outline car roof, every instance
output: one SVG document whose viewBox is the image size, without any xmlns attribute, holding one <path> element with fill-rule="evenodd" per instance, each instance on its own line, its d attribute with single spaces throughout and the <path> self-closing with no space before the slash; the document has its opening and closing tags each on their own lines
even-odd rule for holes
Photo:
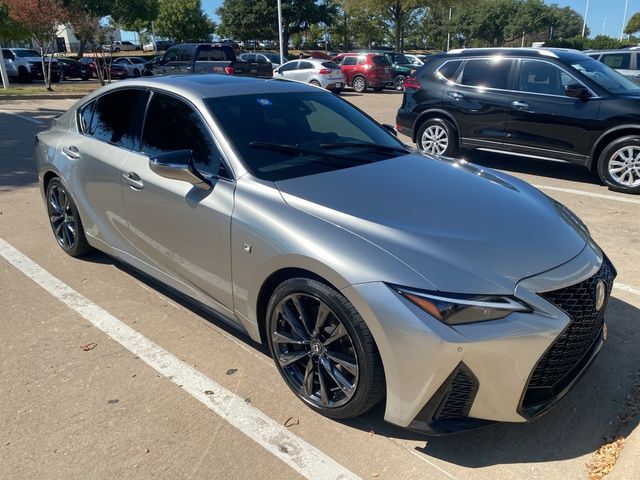
<svg viewBox="0 0 640 480">
<path fill-rule="evenodd" d="M 293 92 L 317 92 L 318 88 L 299 82 L 295 82 L 279 79 L 244 77 L 210 74 L 186 74 L 177 75 L 135 78 L 122 81 L 117 83 L 113 87 L 100 91 L 105 92 L 112 89 L 126 87 L 142 87 L 164 89 L 192 98 L 213 98 L 237 95 L 252 94 L 263 94 Z"/>
<path fill-rule="evenodd" d="M 441 55 L 444 57 L 455 56 L 467 57 L 493 55 L 497 54 L 509 56 L 540 58 L 553 58 L 561 60 L 570 60 L 583 59 L 587 57 L 585 54 L 577 50 L 557 48 L 471 48 L 467 49 L 455 49 Z"/>
</svg>

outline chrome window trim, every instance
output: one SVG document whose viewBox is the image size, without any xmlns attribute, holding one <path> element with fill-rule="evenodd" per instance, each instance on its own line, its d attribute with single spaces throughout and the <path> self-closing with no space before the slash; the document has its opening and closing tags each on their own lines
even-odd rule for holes
<svg viewBox="0 0 640 480">
<path fill-rule="evenodd" d="M 530 95 L 537 95 L 546 97 L 563 98 L 572 98 L 565 95 L 548 94 L 533 92 L 524 92 L 519 90 L 492 88 L 494 87 L 481 87 L 469 85 L 464 85 L 451 80 L 446 79 L 444 76 L 439 74 L 439 70 L 447 63 L 454 61 L 461 61 L 466 62 L 470 60 L 489 60 L 494 57 L 477 56 L 479 57 L 463 58 L 449 59 L 442 63 L 434 72 L 438 78 L 451 86 L 473 89 L 479 90 L 478 89 L 501 92 L 514 93 Z M 543 58 L 533 57 L 508 57 L 500 57 L 506 60 L 513 60 L 517 61 L 528 60 L 548 63 L 558 68 L 575 80 L 578 83 L 586 88 L 591 94 L 590 99 L 601 99 L 602 97 L 596 94 L 593 89 L 587 86 L 581 81 L 577 79 L 572 73 L 562 66 L 560 66 L 553 62 Z"/>
</svg>

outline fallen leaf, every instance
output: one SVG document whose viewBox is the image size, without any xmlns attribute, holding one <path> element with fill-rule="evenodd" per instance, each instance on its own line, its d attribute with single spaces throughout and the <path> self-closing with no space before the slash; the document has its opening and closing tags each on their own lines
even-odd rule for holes
<svg viewBox="0 0 640 480">
<path fill-rule="evenodd" d="M 81 344 L 81 349 L 84 351 L 89 351 L 94 349 L 97 345 L 97 343 L 90 343 L 82 345 Z"/>
<path fill-rule="evenodd" d="M 290 427 L 295 425 L 299 425 L 299 421 L 298 419 L 294 420 L 293 417 L 289 417 L 284 423 L 285 428 L 286 427 Z"/>
</svg>

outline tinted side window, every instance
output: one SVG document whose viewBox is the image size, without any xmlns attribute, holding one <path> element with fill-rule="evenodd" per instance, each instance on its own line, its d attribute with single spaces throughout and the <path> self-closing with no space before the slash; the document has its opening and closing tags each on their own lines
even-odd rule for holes
<svg viewBox="0 0 640 480">
<path fill-rule="evenodd" d="M 94 138 L 108 142 L 117 146 L 133 150 L 138 147 L 142 117 L 148 96 L 148 92 L 144 90 L 128 89 L 109 93 L 100 97 L 94 110 L 91 126 L 91 133 Z"/>
<path fill-rule="evenodd" d="M 93 132 L 93 128 L 95 125 L 92 126 L 93 115 L 97 100 L 95 100 L 90 103 L 86 105 L 80 110 L 79 115 L 79 127 L 80 131 L 86 134 L 91 135 Z"/>
<path fill-rule="evenodd" d="M 357 60 L 357 58 L 352 56 L 347 56 L 349 57 L 345 57 L 343 63 L 342 61 L 342 65 L 355 65 Z"/>
<path fill-rule="evenodd" d="M 305 70 L 312 69 L 315 67 L 309 62 L 300 62 L 299 65 L 298 70 Z"/>
<path fill-rule="evenodd" d="M 564 95 L 564 90 L 561 70 L 555 66 L 547 62 L 532 60 L 523 60 L 521 66 L 519 80 L 519 91 L 561 96 Z"/>
<path fill-rule="evenodd" d="M 191 62 L 193 59 L 194 47 L 188 46 L 183 46 L 180 51 L 179 60 L 179 61 L 184 62 Z"/>
<path fill-rule="evenodd" d="M 447 80 L 453 80 L 462 62 L 462 61 L 459 60 L 455 61 L 450 61 L 445 63 L 437 70 L 437 74 L 441 77 Z"/>
<path fill-rule="evenodd" d="M 9 60 L 15 60 L 15 57 L 13 53 L 7 49 L 2 49 L 2 52 L 4 59 Z"/>
<path fill-rule="evenodd" d="M 514 61 L 509 59 L 475 59 L 468 60 L 461 75 L 460 83 L 463 85 L 501 89 L 506 89 L 508 85 L 508 79 L 510 71 Z"/>
<path fill-rule="evenodd" d="M 603 54 L 600 61 L 610 67 L 616 69 L 630 69 L 631 53 L 616 53 L 614 54 Z"/>
<path fill-rule="evenodd" d="M 191 106 L 176 98 L 165 94 L 154 93 L 149 105 L 142 140 L 141 151 L 151 157 L 164 153 L 178 150 L 189 149 L 193 151 L 195 164 L 200 172 L 217 175 L 219 170 L 212 171 L 212 166 L 218 164 L 221 156 L 209 132 L 200 117 Z"/>
<path fill-rule="evenodd" d="M 366 61 L 366 57 L 364 56 L 359 56 L 357 60 L 357 64 L 360 65 L 365 63 Z"/>
<path fill-rule="evenodd" d="M 178 60 L 178 58 L 180 47 L 175 46 L 177 47 L 171 47 L 164 55 L 162 59 L 162 63 L 172 62 Z"/>
</svg>

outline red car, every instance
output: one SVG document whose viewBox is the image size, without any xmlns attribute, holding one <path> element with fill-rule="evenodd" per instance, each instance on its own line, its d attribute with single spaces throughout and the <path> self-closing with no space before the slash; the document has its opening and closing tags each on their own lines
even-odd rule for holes
<svg viewBox="0 0 640 480">
<path fill-rule="evenodd" d="M 126 68 L 122 65 L 114 64 L 112 62 L 111 69 L 111 79 L 123 79 L 128 77 L 128 72 Z M 97 78 L 96 70 L 97 70 L 96 64 L 94 59 L 90 57 L 83 57 L 78 60 L 82 63 L 88 66 L 91 70 L 91 75 L 93 78 Z M 106 79 L 108 75 L 108 71 L 105 67 L 103 75 Z"/>
<path fill-rule="evenodd" d="M 365 92 L 367 88 L 372 88 L 377 92 L 382 91 L 384 87 L 392 82 L 393 71 L 391 62 L 385 55 L 374 53 L 345 53 L 337 56 L 332 60 L 339 64 L 347 80 L 347 85 L 352 87 L 356 92 L 360 93 Z"/>
</svg>

